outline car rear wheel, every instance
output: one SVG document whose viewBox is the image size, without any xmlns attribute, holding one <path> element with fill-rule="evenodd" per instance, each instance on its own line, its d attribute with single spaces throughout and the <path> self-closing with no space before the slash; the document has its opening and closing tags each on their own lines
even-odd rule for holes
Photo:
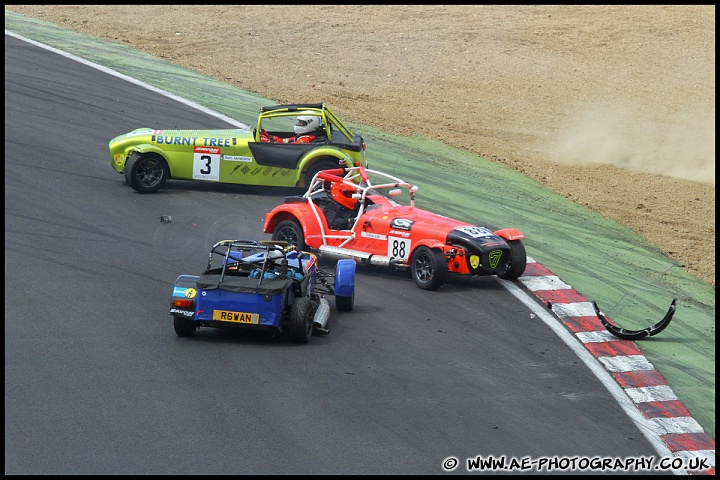
<svg viewBox="0 0 720 480">
<path fill-rule="evenodd" d="M 126 163 L 124 172 L 127 183 L 135 190 L 140 193 L 153 193 L 163 187 L 169 175 L 169 169 L 164 159 L 159 154 L 141 154 L 135 151 L 128 159 Z"/>
<path fill-rule="evenodd" d="M 507 270 L 502 274 L 498 275 L 498 277 L 503 279 L 512 280 L 519 278 L 524 272 L 526 268 L 527 258 L 524 246 L 520 240 L 512 240 L 507 242 L 510 246 L 510 264 Z"/>
<path fill-rule="evenodd" d="M 305 179 L 305 183 L 304 188 L 308 189 L 313 178 L 318 172 L 322 170 L 338 168 L 339 166 L 339 161 L 335 161 L 335 162 L 327 160 L 321 160 L 310 167 L 306 173 Z"/>
<path fill-rule="evenodd" d="M 287 241 L 290 245 L 294 245 L 298 251 L 302 251 L 306 249 L 306 245 L 304 239 L 304 234 L 301 226 L 294 220 L 286 220 L 279 223 L 275 228 L 272 235 L 272 240 Z"/>
<path fill-rule="evenodd" d="M 195 333 L 197 328 L 193 321 L 193 320 L 186 318 L 174 316 L 174 330 L 177 335 L 182 337 L 186 337 L 193 336 Z"/>
<path fill-rule="evenodd" d="M 290 340 L 294 342 L 303 344 L 308 342 L 312 332 L 312 319 L 313 314 L 312 301 L 307 297 L 300 297 L 295 300 L 291 307 L 289 322 L 289 332 Z"/>
<path fill-rule="evenodd" d="M 419 246 L 412 256 L 411 267 L 412 276 L 417 286 L 422 289 L 427 290 L 435 290 L 441 287 L 444 283 L 447 276 L 447 261 L 442 251 L 438 249 L 434 249 L 424 246 Z"/>
</svg>

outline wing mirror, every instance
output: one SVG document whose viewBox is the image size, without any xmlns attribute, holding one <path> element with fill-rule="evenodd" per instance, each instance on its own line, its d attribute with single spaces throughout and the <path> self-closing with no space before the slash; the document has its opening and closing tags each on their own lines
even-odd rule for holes
<svg viewBox="0 0 720 480">
<path fill-rule="evenodd" d="M 393 189 L 389 190 L 388 194 L 392 197 L 401 195 L 402 193 L 402 189 L 398 188 Z"/>
</svg>

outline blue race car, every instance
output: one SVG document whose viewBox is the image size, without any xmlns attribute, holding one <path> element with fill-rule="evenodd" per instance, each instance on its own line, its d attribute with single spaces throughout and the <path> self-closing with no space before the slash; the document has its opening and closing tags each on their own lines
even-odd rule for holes
<svg viewBox="0 0 720 480">
<path fill-rule="evenodd" d="M 307 343 L 313 332 L 327 334 L 326 325 L 331 311 L 325 295 L 335 296 L 335 306 L 338 311 L 352 311 L 354 304 L 355 278 L 355 261 L 350 259 L 337 260 L 334 275 L 318 268 L 317 257 L 312 253 L 297 250 L 286 242 L 272 240 L 259 242 L 244 240 L 222 240 L 213 246 L 209 255 L 207 267 L 200 275 L 179 275 L 174 283 L 170 312 L 174 319 L 174 329 L 177 335 L 185 337 L 194 335 L 198 327 L 233 328 L 250 328 L 276 333 L 288 332 L 290 340 L 297 343 Z"/>
</svg>

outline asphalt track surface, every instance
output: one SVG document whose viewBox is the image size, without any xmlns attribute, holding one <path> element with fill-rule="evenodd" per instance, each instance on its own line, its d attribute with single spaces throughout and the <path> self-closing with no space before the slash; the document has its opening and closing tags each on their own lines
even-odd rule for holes
<svg viewBox="0 0 720 480">
<path fill-rule="evenodd" d="M 6 36 L 6 149 L 6 473 L 443 473 L 442 461 L 451 455 L 462 459 L 488 455 L 538 458 L 550 456 L 621 457 L 658 456 L 658 447 L 649 442 L 608 391 L 561 341 L 495 279 L 458 279 L 436 294 L 419 291 L 408 277 L 376 271 L 360 271 L 355 312 L 331 315 L 331 335 L 300 347 L 262 336 L 207 330 L 191 341 L 175 338 L 166 308 L 175 275 L 195 272 L 203 267 L 209 246 L 220 238 L 256 238 L 261 217 L 284 196 L 284 191 L 180 184 L 158 195 L 136 195 L 108 165 L 106 141 L 118 133 L 164 118 L 167 123 L 204 128 L 219 126 L 218 119 L 141 88 Z M 172 213 L 173 223 L 160 224 L 159 215 Z"/>
</svg>

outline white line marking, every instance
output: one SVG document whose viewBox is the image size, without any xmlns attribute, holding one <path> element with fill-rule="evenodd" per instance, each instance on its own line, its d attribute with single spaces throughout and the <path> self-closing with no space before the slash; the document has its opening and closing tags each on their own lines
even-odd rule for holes
<svg viewBox="0 0 720 480">
<path fill-rule="evenodd" d="M 552 303 L 552 309 L 558 317 L 576 317 L 587 316 L 596 317 L 596 312 L 591 302 L 572 302 L 570 303 Z"/>
<path fill-rule="evenodd" d="M 658 417 L 649 420 L 650 425 L 655 431 L 657 435 L 685 433 L 700 433 L 704 431 L 697 421 L 690 417 Z"/>
<path fill-rule="evenodd" d="M 518 280 L 526 286 L 529 290 L 533 291 L 552 290 L 571 289 L 571 286 L 563 282 L 556 276 L 521 276 Z"/>
<path fill-rule="evenodd" d="M 624 372 L 641 371 L 654 370 L 654 366 L 642 355 L 629 355 L 625 356 L 616 356 L 614 357 L 610 356 L 598 357 L 598 360 L 602 362 L 609 371 L 616 372 Z"/>
<path fill-rule="evenodd" d="M 660 386 L 626 388 L 625 391 L 632 400 L 636 403 L 672 401 L 679 399 L 669 386 L 663 385 L 658 385 Z"/>
<path fill-rule="evenodd" d="M 108 74 L 122 79 L 139 86 L 160 94 L 169 98 L 227 122 L 240 128 L 249 128 L 249 126 L 237 120 L 199 104 L 148 84 L 114 70 L 84 59 L 50 46 L 24 37 L 15 33 L 11 32 L 6 29 L 5 34 L 34 45 L 96 69 Z"/>
<path fill-rule="evenodd" d="M 599 343 L 619 341 L 620 339 L 616 337 L 612 334 L 606 330 L 601 331 L 579 332 L 576 333 L 577 338 L 583 343 Z"/>
</svg>

